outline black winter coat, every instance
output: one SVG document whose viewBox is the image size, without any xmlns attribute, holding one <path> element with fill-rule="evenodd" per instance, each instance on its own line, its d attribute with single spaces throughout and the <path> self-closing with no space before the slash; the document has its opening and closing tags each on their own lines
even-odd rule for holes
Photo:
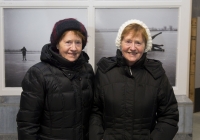
<svg viewBox="0 0 200 140">
<path fill-rule="evenodd" d="M 22 82 L 22 86 L 23 90 L 21 96 L 20 109 L 17 115 L 18 137 L 19 140 L 88 140 L 88 136 L 89 118 L 91 110 L 91 105 L 93 101 L 93 82 L 94 74 L 93 70 L 91 66 L 88 62 L 89 58 L 87 54 L 82 51 L 82 53 L 79 58 L 79 59 L 74 62 L 70 62 L 68 61 L 52 50 L 50 44 L 48 44 L 43 47 L 41 54 L 41 62 L 31 67 L 26 74 Z"/>
<path fill-rule="evenodd" d="M 95 79 L 95 88 L 94 103 L 90 120 L 89 137 L 90 140 L 156 140 L 172 140 L 178 129 L 177 123 L 179 119 L 179 115 L 177 103 L 172 87 L 169 82 L 164 70 L 160 62 L 156 60 L 146 59 L 146 52 L 140 60 L 135 63 L 131 68 L 127 66 L 120 50 L 117 50 L 117 57 L 103 58 L 99 61 Z"/>
</svg>

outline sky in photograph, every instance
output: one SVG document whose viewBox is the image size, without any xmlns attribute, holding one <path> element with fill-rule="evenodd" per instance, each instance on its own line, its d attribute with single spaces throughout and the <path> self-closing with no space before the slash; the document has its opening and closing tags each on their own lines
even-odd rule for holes
<svg viewBox="0 0 200 140">
<path fill-rule="evenodd" d="M 165 26 L 167 27 L 172 26 L 175 28 L 179 27 L 178 26 L 178 8 L 173 8 L 153 9 L 145 8 L 147 9 L 142 8 L 144 9 L 97 9 L 96 12 L 96 22 L 95 20 L 97 30 L 106 29 L 113 29 L 113 30 L 117 29 L 126 21 L 132 19 L 137 19 L 142 21 L 150 28 L 154 27 L 157 28 L 162 28 Z"/>
</svg>

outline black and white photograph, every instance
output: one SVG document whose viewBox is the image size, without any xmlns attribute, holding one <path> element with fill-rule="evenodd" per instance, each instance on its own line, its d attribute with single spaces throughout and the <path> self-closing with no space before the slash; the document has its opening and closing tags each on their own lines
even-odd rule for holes
<svg viewBox="0 0 200 140">
<path fill-rule="evenodd" d="M 30 67 L 40 61 L 40 55 L 42 47 L 46 44 L 50 42 L 50 36 L 53 26 L 56 21 L 61 20 L 67 18 L 74 18 L 80 21 L 87 27 L 87 9 L 50 9 L 46 8 L 42 9 L 36 9 L 32 8 L 28 9 L 18 8 L 5 8 L 3 12 L 4 14 L 3 22 L 4 24 L 4 49 L 5 71 L 5 87 L 21 87 L 21 82 L 25 74 Z"/>
<path fill-rule="evenodd" d="M 162 62 L 162 64 L 165 70 L 170 82 L 172 86 L 176 86 L 176 70 L 177 56 L 177 52 L 178 20 L 178 8 L 149 8 L 127 9 L 114 9 L 96 9 L 95 13 L 96 17 L 95 22 L 95 63 L 97 63 L 101 57 L 115 56 L 117 48 L 115 45 L 115 39 L 117 35 L 118 29 L 122 23 L 128 20 L 133 19 L 141 20 L 146 24 L 149 29 L 151 33 L 153 43 L 152 50 L 147 53 L 147 57 L 152 59 L 156 59 Z"/>
</svg>

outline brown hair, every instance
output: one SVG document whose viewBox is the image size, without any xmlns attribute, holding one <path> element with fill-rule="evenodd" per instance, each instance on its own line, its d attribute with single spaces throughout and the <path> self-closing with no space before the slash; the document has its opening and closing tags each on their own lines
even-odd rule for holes
<svg viewBox="0 0 200 140">
<path fill-rule="evenodd" d="M 60 42 L 66 34 L 67 32 L 72 31 L 74 34 L 82 39 L 82 43 L 86 41 L 86 38 L 80 31 L 76 30 L 68 30 L 64 32 L 60 38 L 58 42 Z"/>
<path fill-rule="evenodd" d="M 121 42 L 123 40 L 125 36 L 131 32 L 133 36 L 133 37 L 137 36 L 141 34 L 142 37 L 145 43 L 145 47 L 146 45 L 148 40 L 148 36 L 146 31 L 145 28 L 138 24 L 134 23 L 132 24 L 130 24 L 125 27 L 121 35 Z"/>
</svg>

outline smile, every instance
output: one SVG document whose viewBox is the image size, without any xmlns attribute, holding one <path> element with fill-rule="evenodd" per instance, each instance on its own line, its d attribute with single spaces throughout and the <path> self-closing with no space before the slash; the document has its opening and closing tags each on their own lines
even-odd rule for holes
<svg viewBox="0 0 200 140">
<path fill-rule="evenodd" d="M 135 55 L 139 53 L 133 52 L 135 53 L 130 52 L 126 52 L 131 55 Z"/>
</svg>

